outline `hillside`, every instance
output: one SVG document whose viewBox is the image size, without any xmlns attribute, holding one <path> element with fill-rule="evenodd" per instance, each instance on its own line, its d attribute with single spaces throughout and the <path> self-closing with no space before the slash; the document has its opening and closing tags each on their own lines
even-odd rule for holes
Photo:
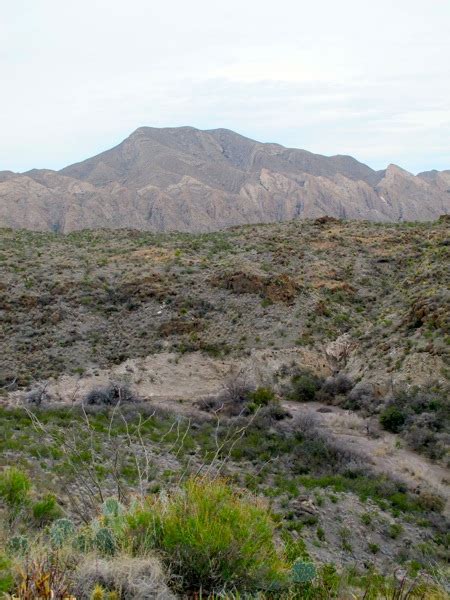
<svg viewBox="0 0 450 600">
<path fill-rule="evenodd" d="M 0 516 L 0 587 L 11 565 L 35 564 L 37 575 L 59 560 L 53 580 L 79 598 L 187 598 L 201 591 L 209 598 L 261 593 L 261 599 L 394 598 L 399 586 L 411 586 L 410 598 L 444 599 L 448 542 L 450 414 L 448 389 L 449 218 L 427 223 L 377 223 L 320 219 L 237 227 L 214 233 L 155 233 L 132 230 L 88 230 L 64 234 L 3 229 L 0 236 L 0 330 L 3 353 L 0 376 Z M 93 178 L 91 166 L 78 166 L 77 176 Z M 249 160 L 244 151 L 235 164 Z"/>
<path fill-rule="evenodd" d="M 56 172 L 49 170 L 33 170 L 19 175 L 8 171 L 0 172 L 0 226 L 45 231 L 67 232 L 89 228 L 132 228 L 149 231 L 209 232 L 235 225 L 276 222 L 327 215 L 339 218 L 379 221 L 428 221 L 450 212 L 450 187 L 448 171 L 431 171 L 415 176 L 394 165 L 389 165 L 385 171 L 375 171 L 349 156 L 322 156 L 302 150 L 285 148 L 277 144 L 262 144 L 225 129 L 203 131 L 190 127 L 168 128 L 162 129 L 141 127 L 115 148 Z"/>
</svg>

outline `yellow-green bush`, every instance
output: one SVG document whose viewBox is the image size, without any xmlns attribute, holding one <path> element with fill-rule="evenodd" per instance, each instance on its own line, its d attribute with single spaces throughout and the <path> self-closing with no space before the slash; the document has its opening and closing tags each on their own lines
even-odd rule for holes
<svg viewBox="0 0 450 600">
<path fill-rule="evenodd" d="M 164 498 L 149 499 L 147 503 L 131 512 L 126 519 L 125 539 L 134 553 L 140 554 L 152 549 L 159 550 L 168 569 L 180 578 L 185 590 L 202 590 L 211 591 L 226 588 L 237 588 L 243 590 L 254 590 L 280 586 L 286 577 L 286 566 L 276 547 L 274 539 L 275 526 L 267 510 L 254 499 L 235 492 L 225 481 L 194 478 L 187 481 L 183 488 Z"/>
<path fill-rule="evenodd" d="M 15 517 L 22 507 L 28 503 L 29 499 L 29 494 L 31 487 L 31 482 L 27 475 L 18 469 L 10 466 L 0 473 L 0 499 L 9 511 L 9 516 L 11 519 Z"/>
</svg>

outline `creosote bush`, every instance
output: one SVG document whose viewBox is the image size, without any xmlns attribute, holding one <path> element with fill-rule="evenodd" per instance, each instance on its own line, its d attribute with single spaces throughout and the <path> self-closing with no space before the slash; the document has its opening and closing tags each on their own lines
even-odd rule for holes
<svg viewBox="0 0 450 600">
<path fill-rule="evenodd" d="M 247 495 L 241 495 L 235 491 L 223 480 L 215 480 L 192 478 L 179 490 L 166 497 L 148 500 L 146 504 L 137 508 L 127 516 L 127 525 L 125 536 L 135 554 L 141 554 L 151 549 L 159 551 L 168 569 L 179 577 L 183 590 L 199 590 L 211 591 L 235 587 L 242 590 L 254 590 L 270 588 L 283 583 L 287 566 L 280 555 L 274 542 L 275 526 L 266 508 Z"/>
<path fill-rule="evenodd" d="M 406 419 L 405 415 L 400 409 L 395 406 L 388 406 L 380 415 L 380 423 L 384 429 L 393 433 L 398 433 L 402 428 L 405 423 Z"/>
<path fill-rule="evenodd" d="M 268 387 L 258 387 L 257 389 L 249 394 L 250 401 L 257 406 L 266 406 L 271 403 L 275 402 L 276 398 L 274 391 Z"/>
<path fill-rule="evenodd" d="M 313 374 L 305 371 L 294 375 L 291 381 L 291 389 L 288 395 L 289 399 L 302 402 L 307 401 L 312 401 L 315 399 L 317 392 L 321 389 L 322 383 L 320 378 Z"/>
</svg>

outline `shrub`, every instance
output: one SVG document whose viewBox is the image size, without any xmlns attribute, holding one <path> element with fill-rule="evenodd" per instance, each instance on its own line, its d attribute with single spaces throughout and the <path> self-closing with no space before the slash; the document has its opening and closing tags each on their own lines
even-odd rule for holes
<svg viewBox="0 0 450 600">
<path fill-rule="evenodd" d="M 257 426 L 264 421 L 270 426 L 272 421 L 280 421 L 286 418 L 292 418 L 292 414 L 286 409 L 278 402 L 273 402 L 267 406 L 263 407 L 260 411 L 257 418 Z"/>
<path fill-rule="evenodd" d="M 445 500 L 441 496 L 427 492 L 422 492 L 418 499 L 418 503 L 421 508 L 426 511 L 438 512 L 438 513 L 443 511 L 445 507 Z"/>
<path fill-rule="evenodd" d="M 403 528 L 401 524 L 395 523 L 393 523 L 389 525 L 388 533 L 389 537 L 393 539 L 397 539 L 403 531 Z"/>
<path fill-rule="evenodd" d="M 259 420 L 265 420 L 269 425 L 271 421 L 279 421 L 289 416 L 291 416 L 289 412 L 281 406 L 279 400 L 272 389 L 267 387 L 260 387 L 249 394 L 249 403 L 246 404 L 246 409 L 245 413 L 253 413 L 257 410 L 259 410 Z"/>
<path fill-rule="evenodd" d="M 29 404 L 33 404 L 37 406 L 41 406 L 43 402 L 45 402 L 49 397 L 45 387 L 40 387 L 32 390 L 26 395 L 26 400 Z"/>
<path fill-rule="evenodd" d="M 18 595 L 14 595 L 13 598 L 19 598 L 25 600 L 31 599 L 48 600 L 65 600 L 70 597 L 69 590 L 69 566 L 61 560 L 57 553 L 51 554 L 47 554 L 44 552 L 42 556 L 24 561 L 20 573 L 20 579 L 18 583 Z"/>
<path fill-rule="evenodd" d="M 11 561 L 4 555 L 0 553 L 0 595 L 8 593 L 11 589 L 14 583 L 11 567 Z"/>
<path fill-rule="evenodd" d="M 28 502 L 28 495 L 31 488 L 31 482 L 27 475 L 18 469 L 11 467 L 4 470 L 0 475 L 0 497 L 11 512 L 13 517 L 17 512 L 18 510 Z"/>
<path fill-rule="evenodd" d="M 321 395 L 326 399 L 335 397 L 335 396 L 347 394 L 353 387 L 353 383 L 351 379 L 344 374 L 339 374 L 334 377 L 330 377 L 326 379 L 322 387 L 321 391 Z"/>
<path fill-rule="evenodd" d="M 34 520 L 40 525 L 43 525 L 52 521 L 60 517 L 62 513 L 60 506 L 58 505 L 56 497 L 52 494 L 48 494 L 36 502 L 32 506 L 32 512 Z"/>
<path fill-rule="evenodd" d="M 316 376 L 309 372 L 305 372 L 293 376 L 291 382 L 291 391 L 289 395 L 290 399 L 298 401 L 311 401 L 315 399 L 316 394 L 321 387 L 321 380 Z"/>
<path fill-rule="evenodd" d="M 228 416 L 239 416 L 247 412 L 251 412 L 257 408 L 256 403 L 251 404 L 251 397 L 255 390 L 255 386 L 247 382 L 245 378 L 238 374 L 229 377 L 225 382 L 223 392 L 214 398 L 208 398 L 199 402 L 199 406 L 204 410 L 209 411 L 218 411 Z"/>
<path fill-rule="evenodd" d="M 382 427 L 388 431 L 394 433 L 398 433 L 402 428 L 405 423 L 406 419 L 405 415 L 400 409 L 395 406 L 388 406 L 380 415 L 379 420 Z"/>
<path fill-rule="evenodd" d="M 249 398 L 251 402 L 252 402 L 257 406 L 266 406 L 274 402 L 276 397 L 274 392 L 271 388 L 265 387 L 259 387 L 254 391 L 249 394 Z"/>
<path fill-rule="evenodd" d="M 119 403 L 128 403 L 137 401 L 136 397 L 127 386 L 115 384 L 110 384 L 106 386 L 92 389 L 85 397 L 85 403 L 89 405 L 99 405 L 114 406 Z"/>
<path fill-rule="evenodd" d="M 274 582 L 283 580 L 284 564 L 277 551 L 274 541 L 275 525 L 266 509 L 248 497 L 237 494 L 223 480 L 191 479 L 179 491 L 164 499 L 149 500 L 147 505 L 138 509 L 129 515 L 127 534 L 135 551 L 143 552 L 152 547 L 160 551 L 167 567 L 181 579 L 183 589 L 212 591 L 235 586 L 241 589 L 255 590 L 270 587 Z"/>
<path fill-rule="evenodd" d="M 372 385 L 367 383 L 358 383 L 348 394 L 344 404 L 343 403 L 344 408 L 352 410 L 363 410 L 368 414 L 372 414 L 375 412 L 380 401 L 376 396 Z"/>
</svg>

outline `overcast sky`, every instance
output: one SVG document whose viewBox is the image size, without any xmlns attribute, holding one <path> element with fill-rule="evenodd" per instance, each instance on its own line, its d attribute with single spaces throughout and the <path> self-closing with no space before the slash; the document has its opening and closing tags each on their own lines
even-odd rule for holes
<svg viewBox="0 0 450 600">
<path fill-rule="evenodd" d="M 270 0 L 66 0 L 0 0 L 0 170 L 22 171 L 34 167 L 60 168 L 114 146 L 138 127 L 191 125 L 201 128 L 226 127 L 253 138 L 327 154 L 350 154 L 377 169 L 393 162 L 413 172 L 434 168 L 450 170 L 450 0 Z"/>
</svg>

